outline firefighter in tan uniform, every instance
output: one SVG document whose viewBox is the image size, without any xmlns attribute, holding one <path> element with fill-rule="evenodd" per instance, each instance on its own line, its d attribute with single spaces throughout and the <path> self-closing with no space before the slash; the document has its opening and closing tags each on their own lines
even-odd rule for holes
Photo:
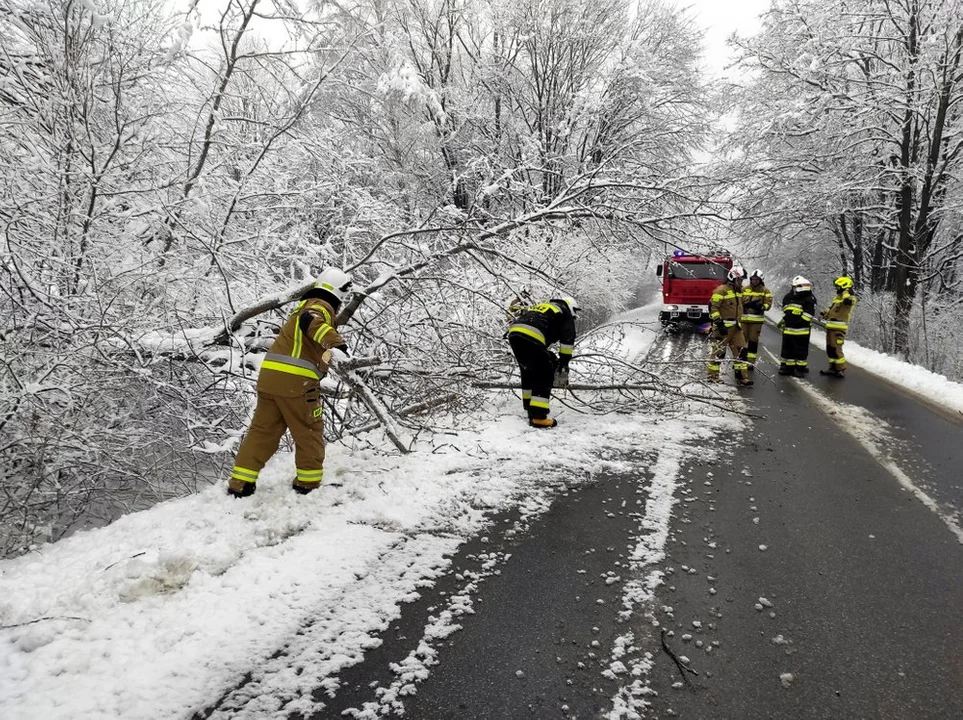
<svg viewBox="0 0 963 720">
<path fill-rule="evenodd" d="M 716 383 L 720 382 L 720 372 L 721 362 L 726 356 L 726 349 L 729 348 L 734 359 L 733 367 L 737 385 L 743 387 L 754 384 L 747 374 L 747 348 L 740 321 L 743 314 L 742 293 L 741 287 L 746 275 L 745 268 L 735 266 L 727 273 L 727 281 L 714 290 L 709 303 L 710 318 L 714 328 L 710 337 L 711 344 L 707 381 Z"/>
<path fill-rule="evenodd" d="M 765 285 L 761 269 L 756 269 L 749 275 L 749 285 L 743 289 L 742 295 L 743 309 L 741 320 L 741 325 L 747 345 L 748 372 L 750 379 L 754 371 L 759 349 L 759 340 L 765 320 L 765 312 L 771 308 L 773 300 L 773 294 Z"/>
<path fill-rule="evenodd" d="M 844 377 L 846 362 L 843 352 L 843 346 L 852 311 L 857 301 L 856 297 L 851 291 L 853 287 L 853 280 L 847 276 L 840 276 L 833 282 L 837 292 L 828 309 L 820 313 L 820 317 L 824 319 L 826 331 L 826 353 L 829 366 L 829 370 L 820 370 L 820 374 L 838 377 Z"/>
<path fill-rule="evenodd" d="M 254 494 L 260 471 L 277 449 L 285 430 L 289 430 L 295 443 L 296 476 L 292 487 L 300 493 L 305 494 L 320 486 L 323 477 L 324 445 L 320 381 L 326 372 L 325 351 L 335 348 L 347 353 L 347 346 L 336 329 L 336 314 L 351 285 L 351 277 L 337 268 L 327 268 L 320 275 L 314 287 L 306 292 L 285 323 L 262 363 L 257 384 L 257 403 L 249 429 L 238 451 L 228 486 L 228 493 L 239 498 Z"/>
</svg>

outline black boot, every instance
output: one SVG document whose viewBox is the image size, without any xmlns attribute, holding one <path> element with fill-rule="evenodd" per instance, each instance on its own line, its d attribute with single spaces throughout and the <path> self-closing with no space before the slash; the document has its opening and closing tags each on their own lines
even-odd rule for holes
<svg viewBox="0 0 963 720">
<path fill-rule="evenodd" d="M 736 383 L 738 387 L 749 387 L 753 385 L 753 380 L 749 378 L 747 372 L 743 371 L 736 371 L 735 373 Z"/>
<path fill-rule="evenodd" d="M 784 364 L 780 366 L 778 373 L 780 375 L 787 376 L 791 376 L 795 375 L 795 370 L 791 367 Z"/>
<path fill-rule="evenodd" d="M 248 497 L 254 494 L 256 490 L 256 483 L 231 479 L 226 492 L 233 497 L 238 499 Z"/>
<path fill-rule="evenodd" d="M 308 483 L 295 479 L 292 483 L 292 488 L 299 494 L 305 495 L 320 487 L 320 482 L 312 483 Z"/>
</svg>

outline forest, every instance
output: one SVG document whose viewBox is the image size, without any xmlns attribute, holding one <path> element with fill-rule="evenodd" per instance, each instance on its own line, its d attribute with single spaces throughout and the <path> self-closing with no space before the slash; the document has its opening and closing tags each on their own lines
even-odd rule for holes
<svg viewBox="0 0 963 720">
<path fill-rule="evenodd" d="M 773 281 L 804 272 L 827 300 L 833 276 L 851 274 L 861 301 L 851 338 L 954 379 L 963 379 L 962 5 L 933 0 L 773 0 L 756 36 L 733 36 L 738 73 L 721 83 L 702 66 L 701 31 L 690 12 L 664 0 L 512 0 L 223 0 L 214 9 L 196 0 L 0 0 L 0 556 L 15 555 L 77 529 L 223 480 L 253 407 L 257 362 L 291 306 L 325 265 L 351 272 L 356 294 L 338 315 L 353 356 L 327 388 L 326 431 L 331 441 L 383 427 L 387 449 L 401 451 L 433 427 L 433 417 L 470 415 L 487 381 L 507 374 L 506 307 L 518 294 L 578 296 L 586 331 L 632 305 L 654 281 L 654 259 L 678 246 L 698 252 L 728 246 L 748 268 L 761 267 Z M 626 382 L 627 372 L 599 357 L 584 360 L 599 382 Z"/>
</svg>

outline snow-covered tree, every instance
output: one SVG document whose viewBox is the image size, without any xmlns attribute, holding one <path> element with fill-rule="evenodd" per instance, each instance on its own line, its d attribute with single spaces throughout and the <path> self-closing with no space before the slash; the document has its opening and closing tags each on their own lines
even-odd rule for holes
<svg viewBox="0 0 963 720">
<path fill-rule="evenodd" d="M 963 121 L 958 107 L 963 93 L 963 6 L 927 0 L 851 2 L 847 0 L 776 1 L 764 18 L 764 28 L 758 37 L 742 42 L 745 68 L 752 73 L 752 81 L 733 97 L 741 119 L 733 139 L 747 168 L 742 216 L 757 222 L 756 236 L 767 243 L 776 240 L 796 258 L 803 249 L 815 257 L 811 268 L 820 273 L 851 272 L 861 289 L 892 292 L 893 318 L 887 343 L 903 354 L 909 350 L 910 313 L 932 265 L 946 268 L 946 250 L 953 246 L 959 202 L 952 196 L 960 170 Z"/>
</svg>

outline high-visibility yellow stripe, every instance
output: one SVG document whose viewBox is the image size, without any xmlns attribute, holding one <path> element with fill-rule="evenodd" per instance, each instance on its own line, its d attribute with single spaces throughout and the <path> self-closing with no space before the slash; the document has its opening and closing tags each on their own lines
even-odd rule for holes
<svg viewBox="0 0 963 720">
<path fill-rule="evenodd" d="M 524 325 L 514 325 L 509 328 L 509 334 L 521 334 L 537 340 L 543 344 L 546 344 L 544 334 L 538 330 L 530 326 Z"/>
<path fill-rule="evenodd" d="M 309 470 L 297 469 L 297 479 L 308 482 L 320 482 L 323 477 L 323 469 Z"/>
<path fill-rule="evenodd" d="M 320 344 L 323 337 L 328 333 L 335 329 L 330 325 L 325 323 L 321 325 L 319 329 L 315 334 L 313 338 L 315 342 Z"/>
<path fill-rule="evenodd" d="M 273 370 L 299 376 L 316 379 L 320 379 L 317 373 L 309 369 L 269 360 L 264 360 L 261 365 L 262 369 Z"/>
<path fill-rule="evenodd" d="M 546 410 L 550 408 L 549 401 L 547 398 L 532 396 L 530 403 L 531 407 L 542 408 Z"/>
<path fill-rule="evenodd" d="M 259 471 L 249 469 L 238 466 L 234 466 L 231 476 L 233 478 L 249 482 L 255 482 L 259 475 Z"/>
</svg>

